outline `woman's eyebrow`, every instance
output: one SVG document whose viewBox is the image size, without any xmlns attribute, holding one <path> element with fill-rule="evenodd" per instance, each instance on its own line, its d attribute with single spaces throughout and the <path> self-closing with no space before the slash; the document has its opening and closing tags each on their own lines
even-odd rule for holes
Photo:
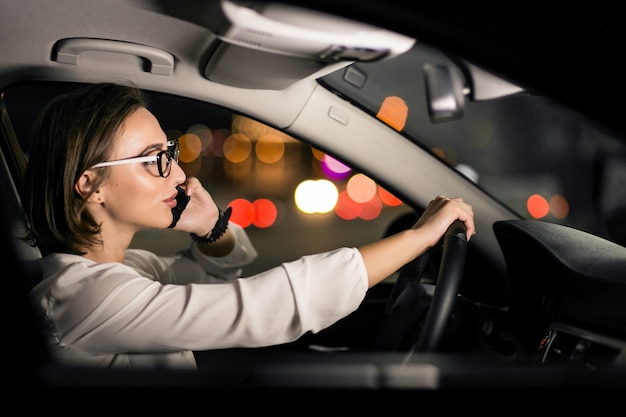
<svg viewBox="0 0 626 417">
<path fill-rule="evenodd" d="M 153 151 L 157 150 L 159 151 L 164 150 L 163 148 L 164 144 L 167 148 L 167 143 L 157 143 L 149 145 L 138 155 L 144 155 Z"/>
</svg>

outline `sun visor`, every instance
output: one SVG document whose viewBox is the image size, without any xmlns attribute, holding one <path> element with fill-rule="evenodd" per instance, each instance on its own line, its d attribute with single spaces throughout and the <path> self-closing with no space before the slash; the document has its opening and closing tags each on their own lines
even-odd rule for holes
<svg viewBox="0 0 626 417">
<path fill-rule="evenodd" d="M 415 39 L 376 27 L 303 8 L 281 4 L 247 2 L 241 3 L 222 0 L 218 10 L 214 10 L 207 24 L 219 40 L 212 46 L 209 59 L 205 68 L 205 75 L 208 79 L 233 86 L 246 88 L 281 89 L 296 81 L 319 72 L 331 64 L 379 60 L 389 58 L 405 52 L 413 46 Z"/>
</svg>

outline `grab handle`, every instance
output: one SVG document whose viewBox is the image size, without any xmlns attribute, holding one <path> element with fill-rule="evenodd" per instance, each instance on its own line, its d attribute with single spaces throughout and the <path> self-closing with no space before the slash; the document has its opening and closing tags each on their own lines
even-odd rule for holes
<svg viewBox="0 0 626 417">
<path fill-rule="evenodd" d="M 150 64 L 149 70 L 152 74 L 163 75 L 171 75 L 174 64 L 174 57 L 169 53 L 159 49 L 139 44 L 122 41 L 88 38 L 74 38 L 60 40 L 57 47 L 56 62 L 77 65 L 79 61 L 80 54 L 84 52 L 95 51 L 120 53 L 134 55 L 147 60 Z"/>
</svg>

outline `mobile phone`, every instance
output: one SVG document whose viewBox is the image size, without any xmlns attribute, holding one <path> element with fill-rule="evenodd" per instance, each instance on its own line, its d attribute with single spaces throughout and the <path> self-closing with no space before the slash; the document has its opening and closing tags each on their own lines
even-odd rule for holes
<svg viewBox="0 0 626 417">
<path fill-rule="evenodd" d="M 178 185 L 176 188 L 178 192 L 176 197 L 177 205 L 171 209 L 172 211 L 173 221 L 167 228 L 173 228 L 181 217 L 183 211 L 186 207 L 190 199 L 190 196 L 187 196 L 184 189 Z"/>
</svg>

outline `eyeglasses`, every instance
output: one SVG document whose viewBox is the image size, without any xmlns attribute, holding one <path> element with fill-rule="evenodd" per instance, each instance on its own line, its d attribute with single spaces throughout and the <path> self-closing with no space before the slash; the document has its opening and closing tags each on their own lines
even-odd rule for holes
<svg viewBox="0 0 626 417">
<path fill-rule="evenodd" d="M 135 157 L 111 161 L 102 162 L 92 166 L 91 168 L 95 168 L 134 163 L 143 163 L 150 167 L 156 166 L 159 175 L 164 178 L 168 177 L 171 171 L 172 161 L 178 162 L 179 150 L 178 141 L 173 140 L 168 142 L 168 149 L 159 152 L 155 155 Z"/>
</svg>

